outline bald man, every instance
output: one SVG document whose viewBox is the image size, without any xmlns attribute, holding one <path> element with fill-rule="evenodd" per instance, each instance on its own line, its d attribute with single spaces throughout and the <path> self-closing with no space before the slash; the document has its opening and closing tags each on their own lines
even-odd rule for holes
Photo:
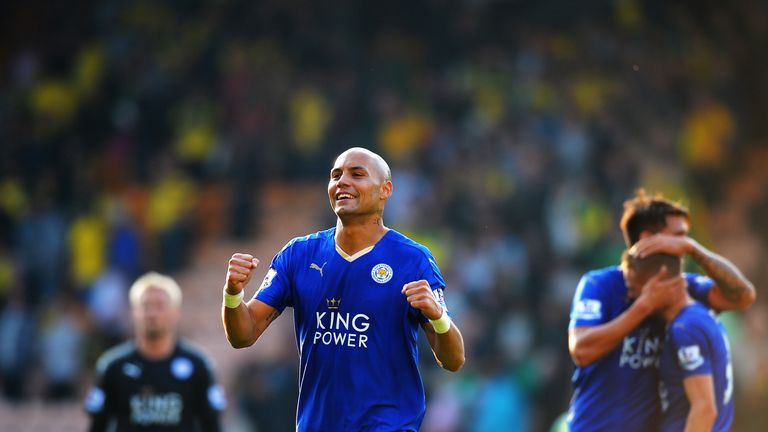
<svg viewBox="0 0 768 432">
<path fill-rule="evenodd" d="M 260 287 L 247 303 L 243 301 L 244 290 L 260 261 L 248 253 L 235 253 L 229 261 L 222 310 L 225 334 L 234 348 L 250 347 L 287 306 L 294 309 L 295 333 L 300 356 L 299 395 L 296 424 L 298 431 L 418 431 L 425 413 L 425 396 L 417 364 L 418 327 L 424 331 L 439 365 L 449 371 L 458 371 L 464 363 L 464 349 L 462 335 L 447 313 L 443 293 L 445 283 L 431 251 L 383 224 L 384 207 L 393 191 L 391 172 L 384 158 L 366 149 L 352 148 L 338 156 L 330 172 L 327 197 L 338 220 L 334 228 L 291 240 L 274 258 Z"/>
</svg>

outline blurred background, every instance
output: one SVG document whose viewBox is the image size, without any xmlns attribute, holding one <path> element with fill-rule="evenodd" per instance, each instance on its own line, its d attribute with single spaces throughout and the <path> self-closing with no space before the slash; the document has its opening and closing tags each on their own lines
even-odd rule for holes
<svg viewBox="0 0 768 432">
<path fill-rule="evenodd" d="M 447 279 L 447 302 L 466 339 L 467 365 L 459 375 L 439 370 L 422 340 L 423 373 L 429 401 L 423 431 L 546 431 L 568 406 L 572 368 L 566 344 L 569 305 L 580 274 L 589 269 L 618 263 L 623 244 L 618 225 L 623 203 L 639 185 L 681 200 L 693 210 L 692 236 L 735 262 L 758 287 L 758 302 L 745 313 L 725 314 L 734 350 L 737 431 L 762 431 L 768 421 L 768 312 L 766 301 L 768 225 L 768 7 L 764 1 L 662 0 L 426 0 L 363 2 L 349 0 L 183 1 L 115 0 L 58 2 L 10 0 L 0 7 L 0 431 L 83 431 L 86 422 L 81 403 L 99 353 L 131 335 L 126 292 L 136 275 L 152 269 L 176 276 L 185 293 L 182 333 L 212 355 L 230 403 L 224 419 L 228 431 L 287 431 L 293 429 L 298 365 L 290 315 L 277 321 L 256 347 L 236 351 L 226 344 L 220 321 L 221 289 L 229 256 L 235 251 L 252 252 L 265 264 L 290 239 L 334 224 L 324 189 L 335 154 L 353 145 L 381 152 L 393 168 L 395 192 L 385 212 L 386 224 L 429 246 Z"/>
</svg>

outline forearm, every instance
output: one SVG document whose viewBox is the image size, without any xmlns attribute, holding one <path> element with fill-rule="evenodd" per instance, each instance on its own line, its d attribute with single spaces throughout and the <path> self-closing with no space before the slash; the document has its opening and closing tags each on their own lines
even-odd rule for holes
<svg viewBox="0 0 768 432">
<path fill-rule="evenodd" d="M 651 310 L 639 302 L 635 302 L 630 308 L 613 320 L 601 325 L 572 329 L 569 335 L 569 350 L 574 363 L 580 367 L 587 366 L 603 357 L 618 346 L 624 338 L 628 335 L 650 315 Z"/>
<path fill-rule="evenodd" d="M 683 380 L 683 384 L 686 396 L 690 404 L 690 409 L 686 421 L 685 432 L 691 432 L 710 431 L 716 419 L 718 413 L 714 393 L 714 384 L 712 375 L 708 374 L 688 376 Z"/>
<path fill-rule="evenodd" d="M 258 337 L 256 334 L 253 317 L 248 309 L 248 307 L 244 301 L 240 300 L 235 308 L 232 304 L 228 305 L 226 303 L 232 300 L 227 300 L 228 295 L 225 289 L 224 294 L 224 301 L 221 306 L 221 317 L 224 324 L 224 331 L 230 344 L 235 348 L 242 348 L 253 345 Z"/>
<path fill-rule="evenodd" d="M 241 302 L 236 308 L 229 308 L 222 304 L 222 318 L 226 337 L 232 347 L 237 348 L 242 348 L 252 345 L 257 339 L 254 328 L 253 320 L 249 311 L 245 303 Z"/>
<path fill-rule="evenodd" d="M 689 254 L 708 276 L 713 279 L 719 288 L 723 296 L 737 308 L 746 308 L 754 302 L 755 298 L 755 289 L 753 285 L 741 272 L 735 265 L 725 258 L 707 249 L 696 242 L 692 241 L 691 250 Z"/>
<path fill-rule="evenodd" d="M 436 359 L 442 368 L 454 372 L 458 371 L 463 365 L 465 361 L 465 355 L 463 338 L 459 330 L 455 324 L 451 323 L 450 330 L 442 334 L 435 334 L 433 348 Z"/>
<path fill-rule="evenodd" d="M 709 407 L 701 405 L 692 405 L 687 417 L 684 432 L 710 432 L 718 414 Z"/>
<path fill-rule="evenodd" d="M 228 307 L 222 304 L 222 319 L 227 339 L 234 348 L 243 348 L 254 344 L 270 324 L 280 315 L 280 311 L 267 304 L 256 299 L 252 299 L 247 303 L 241 301 L 236 307 Z"/>
</svg>

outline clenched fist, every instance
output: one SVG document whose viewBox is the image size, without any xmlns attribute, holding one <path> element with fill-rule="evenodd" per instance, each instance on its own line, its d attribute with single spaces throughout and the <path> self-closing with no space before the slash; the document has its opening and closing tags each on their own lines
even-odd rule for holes
<svg viewBox="0 0 768 432">
<path fill-rule="evenodd" d="M 249 254 L 236 253 L 229 259 L 225 288 L 226 292 L 231 295 L 236 295 L 243 291 L 250 280 L 260 261 Z"/>
<path fill-rule="evenodd" d="M 401 291 L 407 298 L 407 300 L 412 307 L 419 310 L 430 320 L 437 320 L 442 316 L 443 310 L 442 306 L 438 303 L 429 284 L 426 280 L 420 280 L 405 284 Z"/>
</svg>

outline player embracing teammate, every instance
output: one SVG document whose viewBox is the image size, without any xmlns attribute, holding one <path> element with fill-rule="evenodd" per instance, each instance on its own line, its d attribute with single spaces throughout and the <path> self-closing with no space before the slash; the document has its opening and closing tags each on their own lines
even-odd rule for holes
<svg viewBox="0 0 768 432">
<path fill-rule="evenodd" d="M 695 424 L 687 425 L 694 430 L 727 430 L 732 416 L 732 402 L 726 389 L 732 389 L 728 348 L 717 323 L 707 308 L 717 311 L 743 309 L 755 302 L 755 288 L 728 259 L 705 248 L 688 236 L 690 217 L 687 209 L 658 195 L 650 196 L 640 189 L 635 197 L 626 202 L 620 226 L 629 250 L 622 265 L 591 271 L 582 277 L 573 300 L 569 329 L 569 350 L 576 366 L 573 378 L 574 391 L 568 416 L 568 426 L 571 431 L 631 431 L 681 430 L 686 420 L 696 417 L 710 419 L 714 413 L 710 426 L 697 429 Z M 676 258 L 691 257 L 706 275 L 676 273 L 670 276 L 667 266 L 641 279 L 633 278 L 631 263 L 662 253 Z M 665 400 L 662 422 L 662 401 L 659 395 L 660 387 Z M 702 395 L 708 398 L 705 405 L 698 404 Z M 694 326 L 698 332 L 679 331 Z M 659 364 L 664 384 L 660 385 Z M 668 321 L 671 329 L 665 332 Z"/>
</svg>

